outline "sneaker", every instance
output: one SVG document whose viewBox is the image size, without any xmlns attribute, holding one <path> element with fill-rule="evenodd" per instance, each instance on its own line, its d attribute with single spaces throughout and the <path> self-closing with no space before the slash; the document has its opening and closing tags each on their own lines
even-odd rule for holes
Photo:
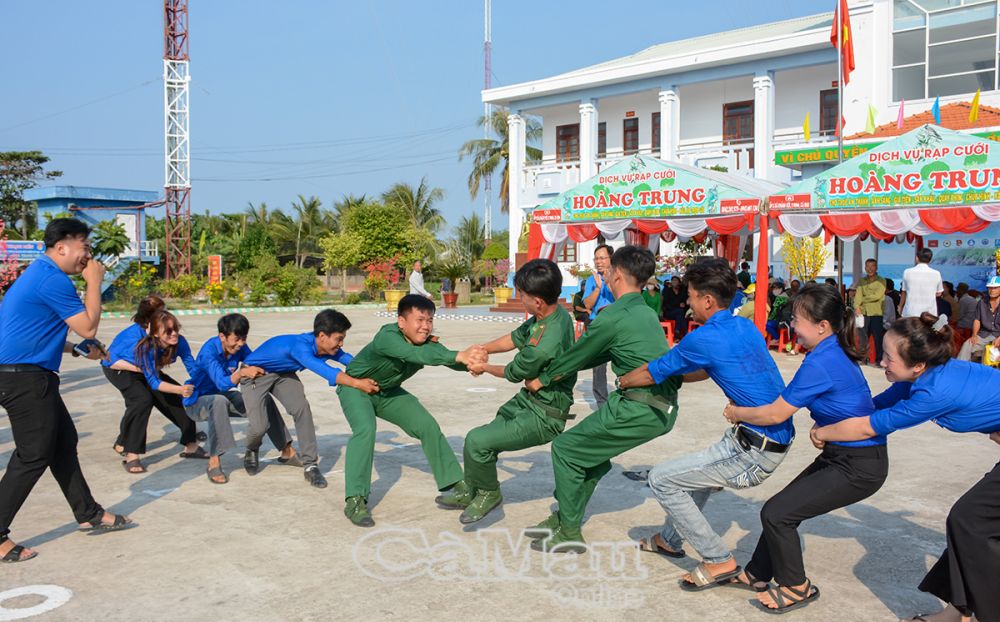
<svg viewBox="0 0 1000 622">
<path fill-rule="evenodd" d="M 574 553 L 581 554 L 587 552 L 587 546 L 583 538 L 580 528 L 570 528 L 564 525 L 560 524 L 552 533 L 550 537 L 542 539 L 535 539 L 531 544 L 531 548 L 537 551 L 549 553 Z"/>
<path fill-rule="evenodd" d="M 502 497 L 499 489 L 495 490 L 478 490 L 474 498 L 468 505 L 461 515 L 459 520 L 463 524 L 469 524 L 477 522 L 481 520 L 493 510 L 501 505 L 502 501 Z"/>
<path fill-rule="evenodd" d="M 534 526 L 523 529 L 523 534 L 530 539 L 541 539 L 548 538 L 558 527 L 560 523 L 559 519 L 558 512 L 554 512 L 546 519 Z"/>
<path fill-rule="evenodd" d="M 440 508 L 447 509 L 464 509 L 472 502 L 474 495 L 474 490 L 463 480 L 458 482 L 449 490 L 444 494 L 438 496 L 434 499 Z"/>
<path fill-rule="evenodd" d="M 319 470 L 318 465 L 310 465 L 304 469 L 304 476 L 311 486 L 319 488 L 327 488 L 327 481 Z"/>
<path fill-rule="evenodd" d="M 375 524 L 367 507 L 365 498 L 360 496 L 356 496 L 346 499 L 344 514 L 354 525 L 362 527 L 373 527 Z"/>
</svg>

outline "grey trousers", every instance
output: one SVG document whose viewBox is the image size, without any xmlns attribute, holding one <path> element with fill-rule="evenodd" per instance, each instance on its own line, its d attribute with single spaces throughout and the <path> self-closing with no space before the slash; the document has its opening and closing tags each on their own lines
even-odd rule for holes
<svg viewBox="0 0 1000 622">
<path fill-rule="evenodd" d="M 300 380 L 294 372 L 286 373 L 268 373 L 255 379 L 245 379 L 241 381 L 241 389 L 245 403 L 249 425 L 246 441 L 247 449 L 257 451 L 261 445 L 263 436 L 268 429 L 268 420 L 265 413 L 267 401 L 272 397 L 279 402 L 293 419 L 299 444 L 299 456 L 305 467 L 318 463 L 318 451 L 313 417 Z"/>
<path fill-rule="evenodd" d="M 593 394 L 598 408 L 602 407 L 608 400 L 608 395 L 607 372 L 608 364 L 604 363 L 593 368 L 592 373 Z"/>
<path fill-rule="evenodd" d="M 188 417 L 195 421 L 208 421 L 207 433 L 210 456 L 218 456 L 236 447 L 235 440 L 229 417 L 246 417 L 246 409 L 243 397 L 239 391 L 232 390 L 222 394 L 206 395 L 199 397 L 195 404 L 185 407 Z M 267 434 L 276 448 L 280 451 L 292 441 L 291 436 L 273 400 L 268 398 L 265 406 L 268 425 Z"/>
</svg>

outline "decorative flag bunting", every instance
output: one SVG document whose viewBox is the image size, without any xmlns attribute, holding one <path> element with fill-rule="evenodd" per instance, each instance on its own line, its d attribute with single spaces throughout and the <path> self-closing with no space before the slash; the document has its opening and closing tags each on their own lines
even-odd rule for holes
<svg viewBox="0 0 1000 622">
<path fill-rule="evenodd" d="M 902 130 L 904 126 L 904 110 L 905 100 L 901 100 L 897 118 L 897 129 Z"/>
<path fill-rule="evenodd" d="M 932 107 L 931 111 L 935 119 L 935 124 L 940 125 L 941 124 L 940 105 L 939 101 L 939 97 L 936 97 L 935 101 Z"/>
<path fill-rule="evenodd" d="M 875 134 L 876 128 L 875 118 L 877 114 L 875 107 L 869 103 L 868 108 L 868 113 L 866 125 L 866 131 L 870 134 Z"/>
<path fill-rule="evenodd" d="M 805 118 L 803 126 L 805 141 L 809 142 L 811 134 L 810 131 L 810 114 L 811 113 L 807 112 Z"/>
<path fill-rule="evenodd" d="M 972 101 L 971 108 L 969 116 L 969 122 L 973 123 L 977 122 L 978 118 L 979 110 L 979 105 L 980 93 L 981 89 L 977 89 L 977 91 Z"/>
<path fill-rule="evenodd" d="M 830 37 L 831 45 L 838 48 L 838 26 L 842 25 L 840 37 L 840 46 L 838 50 L 841 57 L 842 79 L 844 85 L 848 84 L 850 74 L 855 68 L 855 62 L 853 46 L 853 36 L 847 4 L 847 0 L 838 0 L 838 5 L 835 10 L 833 24 Z"/>
</svg>

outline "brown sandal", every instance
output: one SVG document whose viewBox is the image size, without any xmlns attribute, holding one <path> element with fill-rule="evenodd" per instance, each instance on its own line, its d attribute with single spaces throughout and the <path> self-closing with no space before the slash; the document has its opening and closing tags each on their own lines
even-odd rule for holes
<svg viewBox="0 0 1000 622">
<path fill-rule="evenodd" d="M 638 541 L 639 551 L 646 552 L 655 553 L 662 556 L 677 559 L 685 557 L 686 553 L 682 550 L 676 551 L 660 544 L 662 538 L 659 533 L 655 535 L 643 538 Z"/>
<path fill-rule="evenodd" d="M 147 469 L 141 463 L 140 459 L 136 459 L 132 460 L 122 460 L 123 467 L 128 473 L 133 474 L 139 474 L 146 473 Z"/>
</svg>

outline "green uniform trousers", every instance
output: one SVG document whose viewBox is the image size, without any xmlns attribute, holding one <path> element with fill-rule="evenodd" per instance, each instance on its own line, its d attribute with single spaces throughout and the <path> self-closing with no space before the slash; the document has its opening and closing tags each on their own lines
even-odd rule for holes
<svg viewBox="0 0 1000 622">
<path fill-rule="evenodd" d="M 599 480 L 612 469 L 610 459 L 666 433 L 673 427 L 677 412 L 676 404 L 666 413 L 642 403 L 626 399 L 617 392 L 611 394 L 608 402 L 552 442 L 552 457 L 560 522 L 570 528 L 580 528 L 586 508 Z"/>
<path fill-rule="evenodd" d="M 371 395 L 351 387 L 339 386 L 337 391 L 343 411 L 352 430 L 352 436 L 346 447 L 345 497 L 361 496 L 367 499 L 370 492 L 376 430 L 376 416 L 398 426 L 408 435 L 419 440 L 434 475 L 438 489 L 443 490 L 462 480 L 463 473 L 454 452 L 449 445 L 437 422 L 416 398 L 400 387 L 387 390 Z"/>
<path fill-rule="evenodd" d="M 548 416 L 521 391 L 500 407 L 493 421 L 470 431 L 466 437 L 464 447 L 465 480 L 472 488 L 491 491 L 499 489 L 496 465 L 499 452 L 514 451 L 546 444 L 559 435 L 565 427 L 565 421 Z"/>
</svg>

